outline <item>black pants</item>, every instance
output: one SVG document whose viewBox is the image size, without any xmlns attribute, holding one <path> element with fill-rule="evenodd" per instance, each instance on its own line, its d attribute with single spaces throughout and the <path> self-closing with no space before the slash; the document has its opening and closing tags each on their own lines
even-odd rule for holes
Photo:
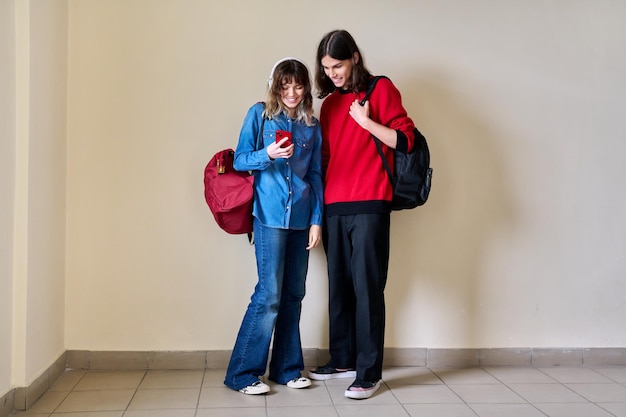
<svg viewBox="0 0 626 417">
<path fill-rule="evenodd" d="M 374 382 L 381 379 L 385 328 L 385 310 L 384 291 L 386 283 L 389 260 L 390 213 L 383 214 L 363 214 L 326 217 L 323 233 L 323 240 L 327 258 L 329 281 L 329 319 L 330 334 L 329 345 L 330 357 L 329 366 L 340 368 L 355 368 L 357 372 L 357 379 Z"/>
</svg>

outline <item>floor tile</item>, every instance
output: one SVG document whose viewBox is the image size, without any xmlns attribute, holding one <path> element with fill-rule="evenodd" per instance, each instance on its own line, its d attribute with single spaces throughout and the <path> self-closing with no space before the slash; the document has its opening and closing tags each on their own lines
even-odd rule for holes
<svg viewBox="0 0 626 417">
<path fill-rule="evenodd" d="M 626 387 L 616 383 L 611 383 L 607 384 L 567 384 L 566 386 L 591 402 L 622 402 L 626 403 Z"/>
<path fill-rule="evenodd" d="M 588 402 L 587 400 L 565 386 L 560 384 L 509 384 L 509 387 L 520 396 L 530 403 L 571 403 Z"/>
<path fill-rule="evenodd" d="M 489 404 L 498 403 L 503 404 L 525 403 L 526 401 L 505 385 L 491 384 L 466 384 L 462 385 L 451 385 L 450 388 L 464 400 L 467 404 Z"/>
<path fill-rule="evenodd" d="M 477 417 L 477 414 L 468 406 L 464 404 L 408 404 L 404 406 L 411 417 Z"/>
<path fill-rule="evenodd" d="M 108 371 L 69 371 L 63 374 L 43 396 L 26 412 L 17 412 L 11 417 L 292 417 L 427 417 L 626 417 L 626 367 L 553 367 L 549 368 L 489 366 L 469 368 L 390 367 L 384 369 L 381 387 L 369 400 L 346 399 L 344 392 L 352 382 L 352 378 L 316 381 L 309 388 L 298 390 L 270 382 L 271 392 L 265 395 L 246 395 L 230 389 L 223 384 L 225 369 Z"/>
<path fill-rule="evenodd" d="M 613 414 L 614 416 L 619 417 L 626 417 L 626 403 L 600 403 L 597 405 L 604 409 Z"/>
<path fill-rule="evenodd" d="M 128 407 L 129 410 L 175 409 L 194 409 L 197 407 L 200 390 L 200 388 L 190 389 L 152 389 L 138 390 Z"/>
<path fill-rule="evenodd" d="M 198 409 L 195 417 L 262 417 L 266 416 L 266 411 L 265 407 L 247 407 L 243 408 L 235 407 L 229 408 L 216 408 Z"/>
<path fill-rule="evenodd" d="M 336 407 L 340 417 L 408 417 L 410 416 L 406 410 L 399 404 L 371 404 L 366 400 L 364 401 L 352 400 L 353 404 L 355 402 L 358 404 L 342 405 L 337 405 Z"/>
<path fill-rule="evenodd" d="M 69 394 L 55 411 L 60 412 L 98 411 L 116 411 L 125 410 L 136 390 L 107 390 L 105 391 L 74 391 Z"/>
<path fill-rule="evenodd" d="M 182 370 L 178 371 L 165 370 L 161 371 L 148 371 L 145 376 L 138 389 L 152 389 L 175 388 L 200 388 L 204 372 L 201 370 Z"/>
<path fill-rule="evenodd" d="M 83 412 L 61 413 L 55 413 L 51 414 L 51 417 L 121 417 L 124 415 L 124 411 L 92 411 L 90 412 Z"/>
<path fill-rule="evenodd" d="M 68 392 L 75 388 L 79 381 L 83 378 L 87 371 L 68 371 L 63 373 L 60 378 L 55 381 L 52 385 L 49 391 L 66 391 Z"/>
<path fill-rule="evenodd" d="M 405 385 L 403 386 L 396 386 L 391 389 L 394 396 L 403 404 L 420 403 L 434 403 L 438 404 L 457 403 L 462 403 L 461 398 L 448 387 L 444 385 Z"/>
<path fill-rule="evenodd" d="M 268 407 L 287 406 L 319 406 L 332 405 L 332 401 L 329 393 L 325 385 L 316 381 L 310 387 L 302 389 L 293 389 L 282 385 L 274 384 L 270 384 L 271 390 L 271 394 L 266 396 L 266 403 Z"/>
<path fill-rule="evenodd" d="M 480 368 L 444 368 L 442 369 L 435 369 L 431 370 L 446 384 L 486 384 L 499 383 L 499 381 L 486 371 Z"/>
<path fill-rule="evenodd" d="M 129 410 L 124 413 L 123 417 L 194 417 L 196 409 L 192 408 L 193 409 L 176 409 L 160 410 L 156 409 L 146 410 Z"/>
<path fill-rule="evenodd" d="M 206 369 L 204 375 L 202 386 L 205 387 L 224 387 L 224 382 L 226 370 L 221 369 L 217 370 Z"/>
<path fill-rule="evenodd" d="M 396 368 L 390 368 L 383 370 L 383 379 L 388 386 L 391 387 L 399 385 L 437 384 L 443 384 L 442 380 L 429 369 L 424 367 L 400 367 Z"/>
<path fill-rule="evenodd" d="M 267 416 L 270 417 L 295 417 L 293 416 L 302 417 L 337 417 L 338 415 L 335 407 L 331 405 L 325 406 L 306 406 L 298 407 L 294 406 L 282 407 L 275 407 L 267 406 Z M 251 413 L 250 417 L 258 417 L 259 413 L 253 416 Z M 232 417 L 244 417 L 239 415 L 235 416 Z"/>
<path fill-rule="evenodd" d="M 540 370 L 557 381 L 563 383 L 609 383 L 613 381 L 592 369 L 588 368 L 571 368 L 554 367 L 550 368 L 541 368 Z"/>
<path fill-rule="evenodd" d="M 529 367 L 487 367 L 485 370 L 500 381 L 507 384 L 512 383 L 556 383 L 558 382 L 544 373 L 536 369 Z"/>
<path fill-rule="evenodd" d="M 27 411 L 33 413 L 50 413 L 54 412 L 57 408 L 65 399 L 71 392 L 49 391 L 44 393 L 40 399 Z"/>
<path fill-rule="evenodd" d="M 250 407 L 265 407 L 266 403 L 266 395 L 247 395 L 230 389 L 224 386 L 220 387 L 214 387 L 202 388 L 199 400 L 198 408 L 214 408 L 235 407 L 239 408 Z"/>
<path fill-rule="evenodd" d="M 597 372 L 618 383 L 626 384 L 626 367 L 622 366 L 621 367 L 599 368 L 593 369 Z"/>
<path fill-rule="evenodd" d="M 136 389 L 139 385 L 145 374 L 145 371 L 104 371 L 100 372 L 92 372 L 85 374 L 73 390 L 78 391 L 110 390 L 125 389 Z"/>
<path fill-rule="evenodd" d="M 476 413 L 466 404 L 406 404 L 404 407 L 411 417 L 476 417 Z"/>
<path fill-rule="evenodd" d="M 475 404 L 470 406 L 480 417 L 546 417 L 543 413 L 536 408 L 529 404 Z"/>
<path fill-rule="evenodd" d="M 548 417 L 614 417 L 609 413 L 593 403 L 585 403 L 583 404 L 540 404 L 534 405 Z"/>
</svg>

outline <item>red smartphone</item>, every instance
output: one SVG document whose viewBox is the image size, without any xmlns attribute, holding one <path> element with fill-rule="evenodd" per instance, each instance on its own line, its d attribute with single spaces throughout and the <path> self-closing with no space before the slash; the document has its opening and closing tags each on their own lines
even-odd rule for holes
<svg viewBox="0 0 626 417">
<path fill-rule="evenodd" d="M 281 141 L 282 139 L 287 138 L 289 139 L 280 147 L 287 147 L 291 145 L 292 143 L 292 136 L 291 132 L 282 130 L 276 130 L 276 141 L 277 143 Z"/>
</svg>

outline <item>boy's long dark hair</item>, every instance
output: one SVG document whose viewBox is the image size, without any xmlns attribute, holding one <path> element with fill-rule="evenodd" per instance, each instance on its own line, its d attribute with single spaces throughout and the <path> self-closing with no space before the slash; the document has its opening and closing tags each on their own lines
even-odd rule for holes
<svg viewBox="0 0 626 417">
<path fill-rule="evenodd" d="M 345 88 L 356 92 L 366 90 L 371 74 L 365 65 L 363 57 L 353 37 L 346 30 L 333 30 L 325 35 L 318 46 L 316 61 L 316 71 L 315 80 L 318 94 L 318 98 L 323 98 L 334 92 L 336 88 L 331 80 L 327 77 L 321 64 L 321 59 L 327 55 L 336 60 L 342 60 L 353 59 L 355 53 L 358 54 L 358 62 L 353 63 L 351 75 Z"/>
</svg>

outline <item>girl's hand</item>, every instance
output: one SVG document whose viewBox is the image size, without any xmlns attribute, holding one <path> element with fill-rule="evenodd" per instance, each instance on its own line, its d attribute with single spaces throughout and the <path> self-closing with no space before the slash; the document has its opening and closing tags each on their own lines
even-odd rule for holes
<svg viewBox="0 0 626 417">
<path fill-rule="evenodd" d="M 311 225 L 309 231 L 309 239 L 308 246 L 305 248 L 308 250 L 312 249 L 316 247 L 320 244 L 321 240 L 321 226 L 317 225 Z"/>
<path fill-rule="evenodd" d="M 280 147 L 283 145 L 290 139 L 288 138 L 284 138 L 277 143 L 273 143 L 267 146 L 266 149 L 268 155 L 272 160 L 281 158 L 286 159 L 291 157 L 294 152 L 295 146 L 296 145 L 292 144 L 286 147 Z"/>
</svg>

